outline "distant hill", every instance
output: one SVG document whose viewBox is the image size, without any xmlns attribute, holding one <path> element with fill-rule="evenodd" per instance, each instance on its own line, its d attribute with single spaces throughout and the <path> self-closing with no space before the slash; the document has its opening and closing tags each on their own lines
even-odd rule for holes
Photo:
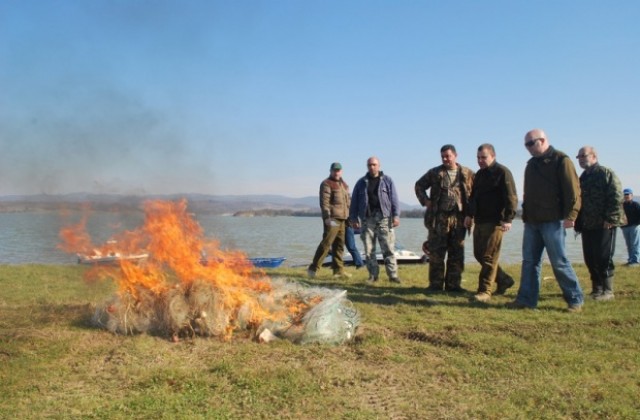
<svg viewBox="0 0 640 420">
<path fill-rule="evenodd" d="M 79 209 L 88 205 L 94 210 L 105 211 L 139 211 L 146 200 L 175 200 L 183 198 L 187 199 L 191 211 L 199 213 L 218 214 L 234 214 L 240 212 L 249 213 L 259 211 L 263 214 L 269 214 L 269 210 L 276 214 L 294 213 L 298 215 L 304 213 L 314 214 L 319 212 L 318 197 L 312 196 L 298 198 L 275 195 L 217 195 L 195 194 L 141 195 L 96 194 L 83 193 L 52 195 L 45 194 L 0 196 L 0 212 L 54 211 Z M 401 211 L 420 209 L 418 206 L 412 206 L 401 203 Z"/>
</svg>

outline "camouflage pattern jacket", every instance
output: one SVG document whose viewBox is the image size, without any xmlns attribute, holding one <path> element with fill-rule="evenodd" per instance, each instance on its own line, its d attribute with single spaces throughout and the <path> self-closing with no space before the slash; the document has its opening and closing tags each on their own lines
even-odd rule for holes
<svg viewBox="0 0 640 420">
<path fill-rule="evenodd" d="M 582 196 L 582 206 L 576 224 L 575 230 L 579 232 L 584 229 L 590 230 L 595 229 L 602 229 L 605 222 L 609 223 L 615 226 L 624 226 L 627 222 L 626 217 L 623 207 L 623 196 L 621 184 L 614 172 L 607 168 L 597 163 L 596 164 L 584 170 L 580 177 L 580 184 Z"/>
<path fill-rule="evenodd" d="M 349 214 L 350 200 L 349 187 L 342 179 L 338 180 L 335 180 L 329 177 L 321 183 L 320 188 L 319 200 L 323 220 L 330 218 L 342 220 L 346 220 Z"/>
<path fill-rule="evenodd" d="M 568 156 L 550 146 L 548 150 L 541 156 L 533 157 L 527 162 L 524 179 L 524 196 L 522 220 L 526 223 L 542 223 L 563 220 L 570 220 L 575 221 L 581 206 L 581 200 L 579 180 L 574 166 Z"/>
<path fill-rule="evenodd" d="M 432 203 L 425 213 L 425 226 L 428 228 L 434 224 L 439 210 L 438 205 L 442 195 L 446 194 L 443 188 L 447 174 L 447 170 L 444 165 L 440 165 L 431 169 L 420 178 L 415 184 L 415 193 L 420 204 L 424 206 L 428 200 Z M 470 169 L 456 163 L 458 170 L 458 174 L 457 178 L 460 203 L 458 214 L 463 217 L 467 212 L 475 173 Z M 428 195 L 426 190 L 430 190 Z"/>
</svg>

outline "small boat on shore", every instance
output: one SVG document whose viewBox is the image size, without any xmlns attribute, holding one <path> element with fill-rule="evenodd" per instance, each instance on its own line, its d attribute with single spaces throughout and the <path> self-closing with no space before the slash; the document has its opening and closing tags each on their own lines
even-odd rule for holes
<svg viewBox="0 0 640 420">
<path fill-rule="evenodd" d="M 396 258 L 397 264 L 420 264 L 428 262 L 428 257 L 424 254 L 421 255 L 405 249 L 396 249 L 394 254 Z M 343 257 L 344 265 L 349 266 L 355 265 L 354 264 L 352 256 L 346 251 Z M 325 259 L 322 265 L 324 267 L 330 266 L 332 262 L 332 256 L 328 255 Z M 384 259 L 382 253 L 377 253 L 376 258 L 379 264 L 384 264 Z M 360 253 L 364 262 L 365 258 L 364 253 Z"/>
<path fill-rule="evenodd" d="M 284 257 L 263 257 L 259 258 L 249 258 L 249 260 L 255 267 L 260 268 L 276 268 L 282 265 L 282 263 L 287 259 Z"/>
<path fill-rule="evenodd" d="M 114 252 L 106 255 L 98 254 L 93 255 L 77 254 L 78 260 L 78 264 L 114 264 L 124 260 L 129 261 L 141 261 L 147 259 L 149 255 L 148 253 L 132 254 L 126 254 L 124 255 L 118 252 Z"/>
</svg>

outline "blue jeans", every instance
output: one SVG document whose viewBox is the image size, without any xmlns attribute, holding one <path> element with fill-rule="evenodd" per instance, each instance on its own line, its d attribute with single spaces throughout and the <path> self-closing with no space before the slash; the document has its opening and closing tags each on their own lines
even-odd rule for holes
<svg viewBox="0 0 640 420">
<path fill-rule="evenodd" d="M 525 223 L 522 250 L 523 259 L 521 273 L 521 280 L 516 301 L 534 309 L 538 302 L 541 283 L 542 252 L 546 249 L 555 277 L 562 291 L 564 300 L 571 306 L 576 305 L 582 305 L 584 300 L 583 293 L 576 274 L 567 258 L 565 250 L 565 242 L 566 232 L 563 226 L 563 220 L 541 223 Z"/>
<path fill-rule="evenodd" d="M 349 226 L 346 226 L 345 233 L 345 246 L 347 250 L 351 255 L 353 259 L 354 265 L 357 267 L 362 267 L 363 263 L 361 255 L 357 248 L 355 240 L 355 236 L 353 228 Z"/>
<path fill-rule="evenodd" d="M 627 247 L 628 253 L 628 258 L 627 263 L 631 264 L 640 263 L 640 225 L 634 225 L 630 226 L 625 226 L 621 228 L 623 233 L 624 239 Z"/>
</svg>

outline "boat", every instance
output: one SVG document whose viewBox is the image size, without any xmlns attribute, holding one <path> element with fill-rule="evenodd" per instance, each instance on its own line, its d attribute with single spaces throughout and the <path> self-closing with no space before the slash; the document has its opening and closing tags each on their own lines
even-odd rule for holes
<svg viewBox="0 0 640 420">
<path fill-rule="evenodd" d="M 284 257 L 263 257 L 259 258 L 249 258 L 249 260 L 255 267 L 260 268 L 276 268 L 282 265 L 282 263 L 287 259 Z"/>
<path fill-rule="evenodd" d="M 77 254 L 78 260 L 78 264 L 113 264 L 117 263 L 121 261 L 131 261 L 135 262 L 147 259 L 149 255 L 148 253 L 132 254 L 122 254 L 118 252 L 112 252 L 106 255 L 102 255 L 101 253 L 97 253 L 93 255 Z"/>
<path fill-rule="evenodd" d="M 276 268 L 282 265 L 286 258 L 287 257 L 256 257 L 252 258 L 246 258 L 254 267 L 259 268 Z M 202 254 L 200 261 L 202 265 L 208 265 L 209 261 L 206 256 L 207 255 Z M 210 261 L 216 261 L 220 262 L 223 260 L 216 259 Z M 236 259 L 231 261 L 237 261 Z"/>
<path fill-rule="evenodd" d="M 424 254 L 421 255 L 412 251 L 404 249 L 396 249 L 394 253 L 396 257 L 397 264 L 420 264 L 428 262 L 428 257 Z M 344 265 L 349 266 L 354 265 L 352 256 L 346 251 L 343 257 Z M 332 256 L 328 255 L 325 259 L 322 265 L 324 267 L 330 266 L 332 262 Z M 376 258 L 379 264 L 384 264 L 384 259 L 382 253 L 377 253 Z M 365 254 L 361 252 L 363 262 L 365 259 Z"/>
</svg>

